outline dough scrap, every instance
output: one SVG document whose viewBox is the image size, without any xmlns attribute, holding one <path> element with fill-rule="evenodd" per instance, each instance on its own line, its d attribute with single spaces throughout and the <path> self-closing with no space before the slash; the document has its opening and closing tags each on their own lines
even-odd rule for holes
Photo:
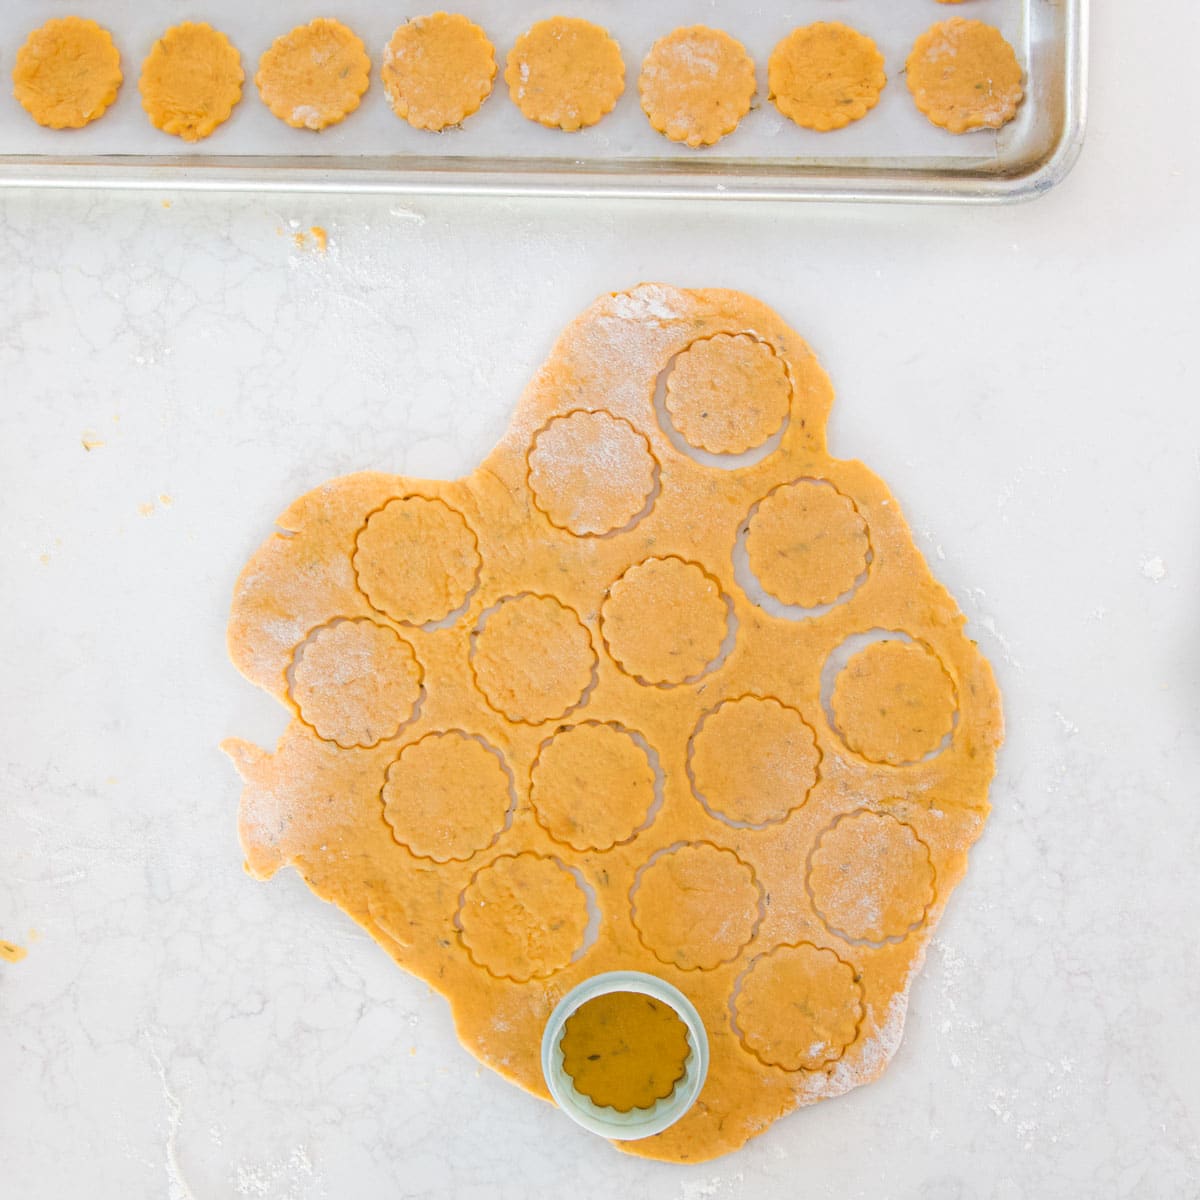
<svg viewBox="0 0 1200 1200">
<path fill-rule="evenodd" d="M 73 17 L 50 20 L 32 32 L 17 54 L 13 72 L 14 96 L 36 122 L 51 129 L 80 128 L 99 118 L 116 99 L 123 77 L 120 67 L 120 56 L 109 32 L 93 20 Z"/>
<path fill-rule="evenodd" d="M 288 865 L 367 930 L 398 963 L 447 997 L 461 1042 L 484 1064 L 545 1099 L 539 1041 L 554 1004 L 574 986 L 605 970 L 642 970 L 674 984 L 693 1002 L 708 1031 L 711 1060 L 701 1102 L 661 1135 L 617 1146 L 620 1152 L 690 1164 L 733 1151 L 784 1114 L 872 1080 L 884 1070 L 900 1039 L 909 987 L 985 821 L 1002 720 L 996 684 L 954 601 L 928 570 L 894 496 L 863 464 L 831 457 L 824 441 L 833 389 L 809 347 L 771 309 L 740 293 L 647 285 L 601 298 L 568 328 L 516 407 L 509 430 L 477 470 L 453 483 L 369 471 L 328 482 L 293 503 L 247 565 L 236 587 L 227 640 L 236 667 L 292 711 L 293 721 L 270 753 L 238 740 L 225 744 L 244 780 L 239 825 L 248 871 L 263 879 Z M 765 345 L 791 382 L 777 440 L 752 464 L 714 464 L 689 454 L 655 400 L 691 347 L 723 338 Z M 326 739 L 293 708 L 294 669 L 340 620 L 390 628 L 422 670 L 420 703 L 395 737 L 353 748 Z M 756 537 L 824 596 L 861 559 L 863 529 L 870 533 L 869 572 L 825 611 L 783 616 L 764 610 L 740 585 L 738 550 L 753 513 L 779 519 Z M 598 489 L 588 473 L 551 470 L 546 435 L 560 430 L 562 455 L 640 448 Z M 375 729 L 375 693 L 337 687 L 331 674 L 303 680 L 315 695 L 327 683 L 345 730 Z M 796 498 L 827 502 L 831 536 L 812 537 L 817 508 Z M 491 627 L 515 597 L 548 599 L 511 610 L 530 619 Z M 856 657 L 854 639 L 872 630 L 895 631 Z M 532 724 L 531 718 L 579 701 L 566 715 Z M 656 464 L 652 497 L 640 441 Z"/>
<path fill-rule="evenodd" d="M 459 124 L 476 112 L 490 95 L 497 70 L 494 48 L 482 28 L 461 14 L 438 13 L 416 17 L 398 27 L 384 50 L 381 78 L 394 111 L 416 129 L 438 132 Z"/>
<path fill-rule="evenodd" d="M 155 127 L 190 143 L 204 139 L 229 118 L 241 98 L 244 76 L 239 53 L 226 36 L 205 23 L 184 22 L 167 30 L 154 44 L 143 65 L 139 85 L 143 107 Z"/>
<path fill-rule="evenodd" d="M 370 62 L 361 39 L 342 23 L 328 18 L 317 18 L 278 37 L 260 59 L 255 81 L 262 101 L 275 116 L 290 126 L 318 131 L 338 123 L 357 108 L 369 86 Z"/>
<path fill-rule="evenodd" d="M 768 77 L 769 94 L 779 111 L 802 127 L 824 132 L 839 129 L 864 117 L 876 104 L 886 81 L 884 59 L 871 38 L 839 22 L 818 22 L 795 29 L 777 44 L 769 60 Z"/>
<path fill-rule="evenodd" d="M 754 63 L 742 43 L 722 31 L 698 25 L 679 28 L 655 42 L 642 64 L 638 83 L 642 106 L 653 128 L 673 141 L 696 147 L 711 145 L 733 131 L 749 110 L 757 88 Z"/>
<path fill-rule="evenodd" d="M 906 63 L 906 82 L 917 108 L 934 124 L 958 134 L 981 128 L 999 128 L 1014 118 L 1023 98 L 1022 71 L 1014 50 L 997 28 L 979 21 L 955 17 L 933 26 L 916 39 Z"/>
<path fill-rule="evenodd" d="M 865 522 L 851 500 L 825 481 L 804 479 L 778 487 L 762 501 L 748 523 L 746 547 L 750 569 L 763 588 L 782 603 L 809 608 L 832 604 L 852 590 L 860 576 L 867 570 L 870 545 Z"/>
<path fill-rule="evenodd" d="M 613 109 L 624 90 L 625 70 L 619 45 L 603 27 L 579 18 L 557 17 L 537 22 L 517 39 L 507 59 L 505 78 L 514 104 L 531 121 L 571 133 L 596 124 Z"/>
</svg>

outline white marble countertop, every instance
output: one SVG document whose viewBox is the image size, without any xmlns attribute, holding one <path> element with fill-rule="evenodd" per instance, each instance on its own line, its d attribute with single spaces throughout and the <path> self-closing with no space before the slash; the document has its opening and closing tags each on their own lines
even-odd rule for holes
<svg viewBox="0 0 1200 1200">
<path fill-rule="evenodd" d="M 1180 1197 L 1200 1195 L 1200 913 L 1195 865 L 1200 843 L 1200 420 L 1194 347 L 1200 316 L 1200 175 L 1188 89 L 1200 28 L 1195 5 L 1169 0 L 1150 17 L 1140 6 L 1096 4 L 1091 131 L 1081 164 L 1058 190 L 1031 205 L 998 209 L 688 206 L 534 202 L 24 193 L 0 194 L 0 554 L 4 619 L 0 632 L 0 935 L 29 949 L 22 963 L 0 962 L 0 1194 L 16 1198 L 105 1197 L 613 1197 Z M 627 1158 L 483 1069 L 456 1043 L 446 1006 L 287 871 L 265 886 L 243 875 L 234 824 L 239 785 L 216 743 L 233 732 L 272 742 L 284 714 L 229 667 L 222 642 L 231 586 L 242 563 L 292 497 L 329 476 L 365 467 L 452 476 L 470 469 L 503 429 L 516 396 L 567 321 L 596 296 L 646 279 L 741 288 L 771 303 L 817 350 L 839 391 L 829 436 L 835 454 L 862 458 L 888 482 L 1001 678 L 1008 724 L 989 824 L 915 986 L 904 1044 L 879 1083 L 782 1120 L 735 1156 L 680 1169 Z M 329 230 L 327 254 L 292 238 L 314 224 Z"/>
</svg>

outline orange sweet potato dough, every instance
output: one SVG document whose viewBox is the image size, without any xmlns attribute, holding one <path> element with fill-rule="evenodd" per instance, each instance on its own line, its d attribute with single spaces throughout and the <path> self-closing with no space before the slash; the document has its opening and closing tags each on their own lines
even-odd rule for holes
<svg viewBox="0 0 1200 1200">
<path fill-rule="evenodd" d="M 229 118 L 241 98 L 244 75 L 239 54 L 225 34 L 204 23 L 185 22 L 167 30 L 154 44 L 143 65 L 139 85 L 144 109 L 154 126 L 189 143 L 204 139 Z"/>
<path fill-rule="evenodd" d="M 336 20 L 318 18 L 279 37 L 261 57 L 255 81 L 263 102 L 277 118 L 294 127 L 318 131 L 341 121 L 358 107 L 369 85 L 370 62 L 362 42 L 354 32 Z"/>
<path fill-rule="evenodd" d="M 92 20 L 74 17 L 51 20 L 32 32 L 17 54 L 13 72 L 14 96 L 38 123 L 51 129 L 80 128 L 102 116 L 116 99 L 123 78 L 119 53 L 108 31 Z"/>
<path fill-rule="evenodd" d="M 696 1163 L 734 1150 L 785 1114 L 876 1078 L 901 1040 L 910 985 L 985 819 L 1002 721 L 996 684 L 953 599 L 932 576 L 886 486 L 859 462 L 831 457 L 824 438 L 833 392 L 811 349 L 772 310 L 743 294 L 646 285 L 600 299 L 567 329 L 519 403 L 507 433 L 476 471 L 454 482 L 368 472 L 330 481 L 294 502 L 246 567 L 235 590 L 227 644 L 238 669 L 290 709 L 294 718 L 272 752 L 233 738 L 224 745 L 244 779 L 239 826 L 248 871 L 263 880 L 288 865 L 371 934 L 395 961 L 447 997 L 463 1044 L 482 1062 L 529 1092 L 548 1099 L 538 1053 L 546 1019 L 569 989 L 603 971 L 638 969 L 675 985 L 699 1010 L 712 1058 L 699 1100 L 671 1129 L 617 1149 L 654 1159 Z M 608 1022 L 574 1029 L 595 1046 L 571 1045 L 572 1061 L 626 1063 L 630 1035 Z M 756 450 L 722 456 L 697 448 L 710 434 Z M 671 1085 L 671 1070 L 651 1072 L 655 1092 Z M 601 1093 L 625 1104 L 624 1086 Z"/>
</svg>

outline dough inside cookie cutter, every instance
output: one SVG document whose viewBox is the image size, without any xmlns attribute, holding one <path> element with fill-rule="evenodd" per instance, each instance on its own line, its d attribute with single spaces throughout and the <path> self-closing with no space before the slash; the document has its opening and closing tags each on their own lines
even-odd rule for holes
<svg viewBox="0 0 1200 1200">
<path fill-rule="evenodd" d="M 652 975 L 634 971 L 612 971 L 593 976 L 575 987 L 557 1004 L 545 1026 L 541 1047 L 541 1062 L 546 1084 L 562 1111 L 583 1128 L 611 1140 L 634 1140 L 660 1133 L 680 1120 L 691 1108 L 704 1085 L 709 1065 L 709 1044 L 703 1022 L 695 1007 L 680 990 Z M 684 1065 L 684 1074 L 670 1094 L 650 1107 L 621 1112 L 614 1108 L 600 1106 L 576 1089 L 570 1075 L 566 1072 L 561 1044 L 567 1021 L 587 1002 L 599 996 L 615 993 L 635 993 L 649 996 L 670 1007 L 686 1026 L 689 1053 Z"/>
</svg>

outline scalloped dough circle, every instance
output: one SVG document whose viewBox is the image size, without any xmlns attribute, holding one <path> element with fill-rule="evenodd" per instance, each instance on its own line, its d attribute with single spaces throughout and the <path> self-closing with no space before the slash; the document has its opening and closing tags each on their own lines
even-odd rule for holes
<svg viewBox="0 0 1200 1200">
<path fill-rule="evenodd" d="M 763 895 L 752 868 L 733 851 L 707 843 L 693 843 L 665 851 L 644 869 L 631 897 L 634 924 L 644 945 L 661 961 L 687 971 L 706 971 L 734 961 L 753 939 L 760 920 Z"/>
<path fill-rule="evenodd" d="M 834 131 L 863 118 L 877 104 L 886 80 L 883 56 L 871 38 L 839 22 L 818 22 L 792 31 L 779 42 L 770 56 L 768 70 L 769 96 L 779 110 L 798 125 L 821 132 Z"/>
<path fill-rule="evenodd" d="M 582 702 L 590 684 L 597 657 L 587 630 L 572 610 L 551 597 L 527 594 L 503 598 L 495 608 L 485 614 L 476 632 L 472 654 L 472 665 L 476 682 L 490 706 L 511 720 L 534 725 L 563 716 Z"/>
<path fill-rule="evenodd" d="M 539 750 L 532 772 L 530 798 L 537 820 L 555 841 L 569 845 L 577 851 L 604 851 L 631 839 L 647 819 L 655 799 L 655 774 L 645 751 L 627 731 L 608 724 L 588 722 L 559 729 Z"/>
<path fill-rule="evenodd" d="M 241 98 L 244 76 L 239 53 L 225 34 L 204 23 L 185 22 L 167 30 L 154 44 L 143 64 L 139 85 L 144 109 L 154 127 L 190 143 L 206 138 L 228 119 Z"/>
<path fill-rule="evenodd" d="M 721 817 L 754 826 L 779 822 L 804 805 L 817 780 L 821 756 L 813 730 L 799 711 L 773 699 L 749 695 L 724 702 L 702 719 L 692 743 L 690 763 L 697 792 L 708 808 Z"/>
<path fill-rule="evenodd" d="M 840 1059 L 856 1038 L 864 1015 L 863 996 L 858 970 L 833 951 L 806 942 L 795 945 L 782 945 L 755 959 L 744 976 L 735 1002 L 735 1014 L 745 1047 L 764 1064 L 788 1071 L 819 1071 Z"/>
<path fill-rule="evenodd" d="M 494 976 L 519 982 L 547 978 L 566 967 L 583 944 L 588 922 L 587 899 L 573 875 L 554 860 L 532 852 L 503 856 L 480 870 L 465 889 L 458 912 L 459 935 L 473 962 Z"/>
<path fill-rule="evenodd" d="M 778 432 L 788 414 L 792 388 L 784 363 L 767 344 L 748 334 L 720 335 L 696 341 L 679 355 L 666 381 L 665 406 L 676 429 L 691 447 L 716 454 L 737 454 L 759 448 Z"/>
<path fill-rule="evenodd" d="M 917 108 L 933 123 L 957 135 L 981 128 L 999 128 L 1014 118 L 1023 98 L 1022 71 L 1014 50 L 997 28 L 980 21 L 955 17 L 933 26 L 916 39 L 906 63 L 906 82 Z"/>
<path fill-rule="evenodd" d="M 462 514 L 442 500 L 412 495 L 392 500 L 371 514 L 356 538 L 353 565 L 359 587 L 374 609 L 403 624 L 421 625 L 442 620 L 460 607 L 475 587 L 481 563 L 477 540 Z"/>
<path fill-rule="evenodd" d="M 776 488 L 763 499 L 748 523 L 746 547 L 750 569 L 764 590 L 785 604 L 810 608 L 833 603 L 852 590 L 857 580 L 867 569 L 870 546 L 866 524 L 852 500 L 824 481 L 805 479 Z"/>
<path fill-rule="evenodd" d="M 808 884 L 816 911 L 828 929 L 840 936 L 881 944 L 890 939 L 905 937 L 923 921 L 935 898 L 935 874 L 928 847 L 911 826 L 888 814 L 863 810 L 839 817 L 819 836 L 808 866 Z"/>
<path fill-rule="evenodd" d="M 392 629 L 365 618 L 333 622 L 317 630 L 297 649 L 293 662 L 291 695 L 303 718 L 323 738 L 344 747 L 370 747 L 395 736 L 412 717 L 421 692 L 422 670 L 411 646 Z"/>
<path fill-rule="evenodd" d="M 108 30 L 93 20 L 74 17 L 51 19 L 31 33 L 17 53 L 13 71 L 13 95 L 38 124 L 51 129 L 80 128 L 100 118 L 116 99 L 123 80 L 119 53 Z"/>
<path fill-rule="evenodd" d="M 578 411 L 556 418 L 536 434 L 529 456 L 529 482 L 536 504 L 554 526 L 580 536 L 603 535 L 630 525 L 645 509 L 655 487 L 656 465 L 648 440 L 627 421 L 603 411 Z"/>
<path fill-rule="evenodd" d="M 643 62 L 638 82 L 642 106 L 653 128 L 671 140 L 696 148 L 711 145 L 733 131 L 749 110 L 756 90 L 755 65 L 742 43 L 721 30 L 699 25 L 679 28 L 655 42 Z"/>
<path fill-rule="evenodd" d="M 911 764 L 936 751 L 953 728 L 956 706 L 954 686 L 938 658 L 921 643 L 886 639 L 866 646 L 852 657 L 836 678 L 831 701 L 834 723 L 849 748 L 870 762 L 894 766 Z"/>
<path fill-rule="evenodd" d="M 370 62 L 361 39 L 344 24 L 329 18 L 317 18 L 277 38 L 260 59 L 255 81 L 262 101 L 275 116 L 290 126 L 318 131 L 338 123 L 358 107 L 370 81 Z"/>
<path fill-rule="evenodd" d="M 464 861 L 493 842 L 503 828 L 511 802 L 509 778 L 498 751 L 462 730 L 431 733 L 404 748 L 388 768 L 382 791 L 383 815 L 397 842 L 417 856 L 439 862 Z"/>
<path fill-rule="evenodd" d="M 601 608 L 601 631 L 610 654 L 624 671 L 640 681 L 658 685 L 676 685 L 699 677 L 716 662 L 728 630 L 728 613 L 724 596 L 717 582 L 697 563 L 669 557 L 648 559 L 629 568 L 610 588 Z M 678 613 L 688 613 L 687 622 L 674 619 Z"/>
<path fill-rule="evenodd" d="M 605 28 L 580 18 L 558 16 L 538 22 L 517 38 L 507 60 L 505 74 L 512 101 L 527 119 L 571 133 L 596 124 L 614 108 L 624 89 L 625 70 L 620 48 Z"/>
<path fill-rule="evenodd" d="M 381 79 L 394 112 L 416 129 L 437 132 L 459 124 L 476 112 L 490 95 L 497 70 L 494 48 L 483 29 L 463 15 L 442 12 L 413 18 L 398 27 L 384 50 Z"/>
</svg>

